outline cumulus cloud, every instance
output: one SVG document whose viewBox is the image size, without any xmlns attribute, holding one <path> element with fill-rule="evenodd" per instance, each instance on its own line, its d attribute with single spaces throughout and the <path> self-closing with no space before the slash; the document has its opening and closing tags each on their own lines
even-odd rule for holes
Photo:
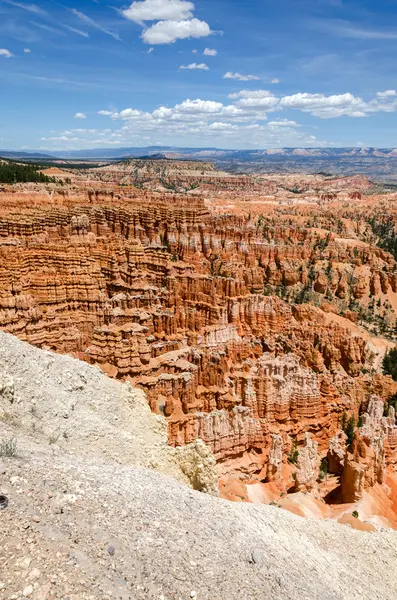
<svg viewBox="0 0 397 600">
<path fill-rule="evenodd" d="M 254 75 L 244 75 L 237 72 L 236 73 L 232 72 L 227 72 L 223 77 L 224 79 L 228 79 L 244 81 L 248 81 L 259 80 L 259 77 L 258 77 Z"/>
<path fill-rule="evenodd" d="M 240 92 L 229 94 L 229 98 L 233 99 L 248 98 L 263 98 L 272 97 L 273 93 L 267 90 L 241 90 Z"/>
<path fill-rule="evenodd" d="M 276 107 L 279 103 L 279 99 L 271 94 L 263 97 L 245 97 L 238 100 L 236 104 L 241 108 L 252 109 L 257 109 L 270 110 Z"/>
<path fill-rule="evenodd" d="M 216 56 L 218 53 L 216 49 L 205 48 L 203 55 L 208 56 Z"/>
<path fill-rule="evenodd" d="M 273 84 L 278 84 L 280 83 L 280 79 L 276 78 L 274 78 L 269 82 Z"/>
<path fill-rule="evenodd" d="M 181 64 L 180 69 L 193 70 L 204 70 L 208 71 L 209 69 L 209 67 L 204 63 L 199 63 L 201 64 L 196 63 L 192 63 L 188 65 L 182 65 Z"/>
<path fill-rule="evenodd" d="M 209 36 L 212 32 L 209 26 L 205 21 L 201 21 L 196 18 L 189 20 L 181 20 L 177 21 L 171 20 L 160 21 L 143 31 L 142 38 L 145 43 L 156 45 L 157 44 L 166 44 L 173 43 L 179 39 L 199 38 Z"/>
<path fill-rule="evenodd" d="M 230 123 L 222 122 L 213 122 L 209 127 L 210 130 L 221 131 L 231 131 L 239 128 L 237 126 Z"/>
<path fill-rule="evenodd" d="M 27 54 L 31 53 L 31 50 L 28 48 L 24 48 L 24 53 Z"/>
<path fill-rule="evenodd" d="M 133 2 L 130 7 L 122 11 L 122 14 L 128 19 L 138 23 L 142 23 L 146 21 L 165 20 L 185 20 L 193 17 L 194 4 L 192 2 L 185 0 L 144 0 L 142 1 Z"/>
<path fill-rule="evenodd" d="M 160 108 L 153 111 L 152 116 L 157 119 L 161 120 L 170 118 L 173 114 L 171 109 L 166 107 L 160 107 Z"/>
<path fill-rule="evenodd" d="M 281 119 L 274 121 L 270 121 L 267 126 L 274 127 L 300 127 L 301 125 L 296 122 L 297 121 L 286 119 Z"/>
<path fill-rule="evenodd" d="M 199 38 L 209 36 L 212 32 L 207 22 L 194 18 L 194 4 L 188 0 L 144 0 L 133 2 L 130 7 L 120 12 L 126 18 L 144 26 L 146 22 L 158 21 L 144 30 L 142 36 L 144 42 L 150 44 L 166 44 L 173 43 L 179 39 Z"/>
<path fill-rule="evenodd" d="M 12 52 L 7 49 L 3 48 L 0 48 L 0 56 L 5 56 L 3 57 L 9 58 L 13 56 Z"/>
<path fill-rule="evenodd" d="M 131 120 L 132 119 L 137 119 L 142 117 L 146 117 L 148 114 L 143 111 L 135 109 L 129 108 L 127 108 L 118 113 L 118 118 Z M 116 113 L 112 116 L 116 117 Z"/>
<path fill-rule="evenodd" d="M 397 91 L 395 90 L 388 90 L 381 92 L 377 92 L 377 97 L 384 98 L 393 97 L 397 96 Z"/>
<path fill-rule="evenodd" d="M 98 113 L 110 121 L 112 128 L 97 130 L 82 130 L 63 131 L 57 134 L 57 139 L 65 145 L 85 146 L 122 144 L 141 145 L 153 144 L 161 137 L 164 143 L 175 145 L 198 144 L 233 148 L 256 147 L 279 147 L 288 146 L 309 147 L 327 145 L 324 141 L 315 137 L 293 118 L 295 112 L 304 112 L 323 119 L 328 118 L 370 116 L 375 113 L 384 112 L 397 112 L 397 91 L 393 90 L 380 91 L 367 100 L 349 93 L 332 95 L 301 93 L 285 96 L 273 94 L 267 90 L 243 90 L 229 95 L 229 103 L 206 99 L 186 99 L 172 106 L 161 106 L 151 112 L 132 106 L 119 111 L 113 110 L 102 110 Z M 278 115 L 271 120 L 267 118 L 270 114 Z M 72 141 L 78 135 L 79 141 Z"/>
<path fill-rule="evenodd" d="M 207 101 L 199 99 L 193 100 L 188 99 L 179 104 L 175 105 L 175 109 L 177 112 L 186 113 L 199 114 L 218 113 L 222 109 L 223 105 L 221 102 L 211 101 Z"/>
<path fill-rule="evenodd" d="M 74 116 L 74 118 L 79 119 L 85 119 L 87 118 L 86 114 L 85 114 L 81 112 L 77 112 Z"/>
<path fill-rule="evenodd" d="M 346 115 L 353 117 L 360 117 L 364 116 L 368 108 L 365 102 L 360 98 L 348 93 L 343 94 L 326 96 L 322 94 L 299 93 L 290 96 L 286 96 L 280 99 L 279 104 L 280 108 L 291 108 L 298 109 L 304 112 L 309 112 L 314 115 L 324 118 L 328 118 Z"/>
</svg>

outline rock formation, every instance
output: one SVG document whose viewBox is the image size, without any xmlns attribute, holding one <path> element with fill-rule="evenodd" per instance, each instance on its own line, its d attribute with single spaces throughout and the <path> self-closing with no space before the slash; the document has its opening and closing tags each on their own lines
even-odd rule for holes
<svg viewBox="0 0 397 600">
<path fill-rule="evenodd" d="M 298 491 L 303 491 L 310 492 L 313 488 L 316 482 L 318 475 L 319 458 L 318 455 L 318 444 L 312 440 L 309 433 L 306 432 L 303 445 L 300 450 L 297 459 L 297 468 L 294 475 L 295 485 L 295 489 Z"/>
<path fill-rule="evenodd" d="M 373 487 L 376 483 L 383 484 L 385 477 L 386 462 L 385 457 L 385 439 L 393 441 L 397 433 L 393 408 L 389 417 L 383 417 L 384 402 L 375 396 L 371 396 L 367 411 L 362 417 L 363 425 L 356 431 L 350 451 L 346 453 L 344 466 L 341 481 L 342 498 L 344 502 L 354 502 L 360 499 L 364 490 Z"/>
<path fill-rule="evenodd" d="M 346 449 L 347 435 L 343 431 L 339 431 L 331 438 L 327 455 L 327 462 L 328 466 L 327 468 L 329 473 L 339 475 L 342 471 L 344 466 L 346 453 Z"/>
<path fill-rule="evenodd" d="M 392 255 L 375 245 L 367 218 L 367 200 L 357 196 L 365 182 L 342 178 L 329 181 L 316 175 L 301 182 L 308 194 L 297 204 L 286 191 L 293 176 L 243 177 L 217 172 L 209 164 L 153 161 L 130 162 L 78 173 L 70 186 L 10 186 L 0 193 L 0 328 L 38 346 L 66 353 L 100 366 L 111 377 L 127 380 L 144 390 L 152 411 L 167 417 L 169 444 L 178 447 L 201 440 L 213 451 L 221 475 L 270 482 L 282 479 L 291 438 L 298 441 L 300 461 L 297 488 L 310 489 L 315 479 L 314 447 L 322 457 L 329 451 L 332 472 L 339 473 L 342 461 L 346 474 L 360 454 L 358 448 L 343 458 L 343 441 L 338 433 L 344 412 L 357 416 L 373 392 L 385 399 L 397 391 L 397 385 L 378 372 L 386 344 L 377 337 L 381 329 L 390 336 L 394 330 L 397 286 L 397 265 Z M 387 466 L 397 462 L 397 436 L 392 412 L 382 438 Z M 310 194 L 314 183 L 328 199 L 320 211 L 316 194 Z M 355 195 L 354 210 L 340 202 L 339 193 Z M 371 460 L 365 486 L 376 480 L 380 465 L 370 466 Z"/>
</svg>

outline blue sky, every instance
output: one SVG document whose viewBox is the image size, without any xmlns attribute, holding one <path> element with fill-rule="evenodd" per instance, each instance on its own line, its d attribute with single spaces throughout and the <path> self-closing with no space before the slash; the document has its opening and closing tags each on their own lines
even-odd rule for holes
<svg viewBox="0 0 397 600">
<path fill-rule="evenodd" d="M 397 46 L 397 0 L 145 0 L 122 3 L 118 0 L 44 0 L 35 3 L 18 0 L 0 0 L 0 149 L 73 149 L 99 147 L 166 145 L 231 148 L 275 148 L 285 146 L 397 146 L 397 71 L 395 61 Z"/>
</svg>

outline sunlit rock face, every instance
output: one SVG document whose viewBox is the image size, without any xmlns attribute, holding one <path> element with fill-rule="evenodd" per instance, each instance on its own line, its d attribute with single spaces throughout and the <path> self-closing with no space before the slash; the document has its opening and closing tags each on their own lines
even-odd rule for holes
<svg viewBox="0 0 397 600">
<path fill-rule="evenodd" d="M 277 483 L 282 490 L 290 485 L 303 492 L 315 488 L 321 458 L 328 456 L 329 472 L 342 477 L 345 498 L 358 497 L 364 489 L 383 479 L 384 470 L 397 464 L 397 431 L 393 410 L 383 418 L 383 401 L 397 390 L 395 384 L 378 372 L 384 345 L 378 341 L 377 333 L 361 325 L 370 313 L 393 329 L 397 273 L 394 257 L 370 243 L 365 219 L 368 211 L 361 196 L 367 181 L 342 179 L 331 184 L 316 176 L 316 193 L 307 179 L 303 198 L 290 193 L 291 180 L 242 177 L 216 172 L 211 165 L 196 163 L 182 166 L 170 160 L 159 180 L 152 165 L 139 165 L 137 187 L 131 185 L 137 166 L 105 168 L 79 174 L 71 186 L 11 188 L 0 192 L 0 328 L 38 346 L 70 353 L 99 366 L 110 376 L 125 379 L 144 389 L 152 410 L 168 418 L 169 444 L 180 447 L 201 438 L 213 452 L 221 475 Z M 351 449 L 339 427 L 343 413 L 357 417 L 366 412 Z M 297 462 L 291 467 L 291 449 L 298 448 Z M 341 196 L 357 203 L 352 209 L 342 203 Z"/>
</svg>

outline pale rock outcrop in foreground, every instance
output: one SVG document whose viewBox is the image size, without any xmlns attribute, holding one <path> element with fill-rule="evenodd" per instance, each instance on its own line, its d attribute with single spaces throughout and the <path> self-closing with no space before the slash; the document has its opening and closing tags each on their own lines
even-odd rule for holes
<svg viewBox="0 0 397 600">
<path fill-rule="evenodd" d="M 141 393 L 128 386 L 110 380 L 94 368 L 75 360 L 33 348 L 8 335 L 0 333 L 0 443 L 13 437 L 17 440 L 17 457 L 0 459 L 0 493 L 8 496 L 9 506 L 0 512 L 1 524 L 0 534 L 1 554 L 0 597 L 5 599 L 25 597 L 40 600 L 55 598 L 75 600 L 180 600 L 195 598 L 202 600 L 302 600 L 391 600 L 397 597 L 395 558 L 397 554 L 397 534 L 391 530 L 366 534 L 329 521 L 305 520 L 273 506 L 236 504 L 194 491 L 176 481 L 175 477 L 183 477 L 173 449 L 166 448 L 166 431 L 160 419 L 151 414 Z M 194 465 L 202 464 L 207 488 L 211 487 L 210 467 L 213 460 L 207 450 L 199 443 L 198 454 L 191 457 Z M 313 442 L 306 438 L 307 465 L 314 465 L 315 455 Z M 151 467 L 174 476 L 140 468 Z M 184 463 L 183 471 L 189 474 L 189 466 Z"/>
<path fill-rule="evenodd" d="M 214 491 L 214 482 L 217 478 L 215 462 L 211 453 L 202 442 L 186 446 L 180 453 L 167 445 L 167 427 L 164 417 L 153 415 L 142 391 L 104 376 L 101 370 L 68 356 L 59 356 L 51 352 L 39 350 L 0 330 L 0 424 L 15 425 L 13 436 L 28 435 L 40 443 L 55 445 L 79 455 L 98 456 L 123 464 L 156 469 L 170 475 L 187 484 Z"/>
</svg>

